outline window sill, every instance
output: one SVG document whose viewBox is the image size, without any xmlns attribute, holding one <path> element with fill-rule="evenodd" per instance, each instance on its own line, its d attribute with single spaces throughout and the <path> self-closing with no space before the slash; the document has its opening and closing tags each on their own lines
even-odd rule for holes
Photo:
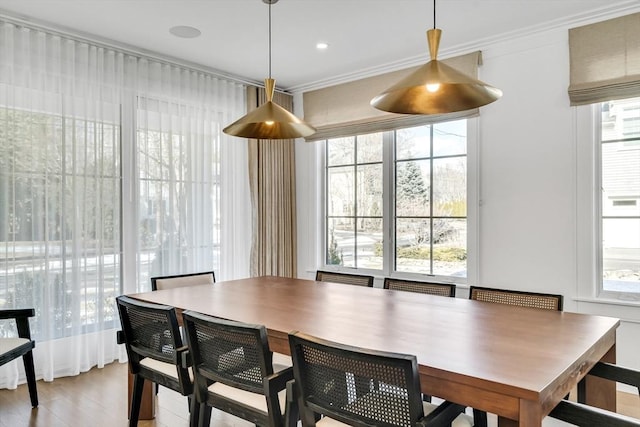
<svg viewBox="0 0 640 427">
<path fill-rule="evenodd" d="M 595 304 L 612 305 L 628 306 L 635 307 L 640 307 L 640 295 L 636 296 L 626 295 L 620 298 L 604 297 L 595 298 L 593 297 L 577 297 L 573 298 L 574 301 L 581 302 L 591 303 Z"/>
</svg>

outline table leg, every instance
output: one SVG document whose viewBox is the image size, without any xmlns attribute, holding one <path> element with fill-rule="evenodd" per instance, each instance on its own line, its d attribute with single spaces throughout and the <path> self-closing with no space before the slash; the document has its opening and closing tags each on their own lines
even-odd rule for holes
<svg viewBox="0 0 640 427">
<path fill-rule="evenodd" d="M 587 375 L 578 387 L 579 399 L 588 405 L 616 412 L 616 383 L 609 380 L 593 376 Z M 605 355 L 601 360 L 603 362 L 616 363 L 616 348 L 614 345 Z"/>
<path fill-rule="evenodd" d="M 502 417 L 498 417 L 498 427 L 515 427 L 519 426 L 517 421 Z"/>
<path fill-rule="evenodd" d="M 139 420 L 151 420 L 155 418 L 156 388 L 156 384 L 150 381 L 146 380 L 145 381 L 139 416 Z M 129 370 L 128 373 L 128 404 L 127 415 L 129 415 L 131 406 L 131 400 L 133 389 L 134 377 Z"/>
</svg>

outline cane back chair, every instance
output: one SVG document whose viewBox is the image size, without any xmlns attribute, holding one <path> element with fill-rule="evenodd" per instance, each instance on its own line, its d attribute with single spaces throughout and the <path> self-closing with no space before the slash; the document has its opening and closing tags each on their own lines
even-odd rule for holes
<svg viewBox="0 0 640 427">
<path fill-rule="evenodd" d="M 358 275 L 346 273 L 319 270 L 316 272 L 316 276 L 315 280 L 318 281 L 346 284 L 369 287 L 373 287 L 374 277 L 365 275 Z"/>
<path fill-rule="evenodd" d="M 212 407 L 231 414 L 260 426 L 279 427 L 283 426 L 286 418 L 286 382 L 293 379 L 292 367 L 281 367 L 272 363 L 273 355 L 268 346 L 266 327 L 259 325 L 252 325 L 213 317 L 187 310 L 183 314 L 183 323 L 192 357 L 196 388 L 195 395 L 201 407 L 200 426 L 209 426 Z"/>
</svg>

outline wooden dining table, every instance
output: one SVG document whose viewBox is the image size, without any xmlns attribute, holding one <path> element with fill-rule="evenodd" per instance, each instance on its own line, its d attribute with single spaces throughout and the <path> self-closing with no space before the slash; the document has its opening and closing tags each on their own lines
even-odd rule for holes
<svg viewBox="0 0 640 427">
<path fill-rule="evenodd" d="M 143 301 L 174 306 L 179 310 L 189 310 L 236 321 L 266 325 L 271 351 L 289 354 L 288 333 L 300 331 L 329 340 L 369 349 L 410 354 L 417 356 L 422 392 L 497 415 L 499 426 L 540 427 L 543 419 L 578 383 L 598 361 L 615 362 L 616 331 L 620 319 L 582 314 L 529 308 L 406 292 L 281 277 L 267 276 L 128 295 Z M 615 384 L 590 376 L 586 382 L 586 403 L 615 411 Z"/>
</svg>

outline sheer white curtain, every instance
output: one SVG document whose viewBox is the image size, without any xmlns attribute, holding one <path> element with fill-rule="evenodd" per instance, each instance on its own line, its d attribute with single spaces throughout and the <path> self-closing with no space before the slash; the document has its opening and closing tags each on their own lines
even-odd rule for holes
<svg viewBox="0 0 640 427">
<path fill-rule="evenodd" d="M 136 99 L 137 165 L 138 185 L 139 233 L 138 290 L 150 290 L 149 276 L 215 270 L 217 280 L 246 277 L 248 273 L 248 256 L 250 244 L 250 200 L 248 196 L 247 150 L 246 143 L 234 140 L 221 132 L 222 127 L 244 114 L 246 107 L 244 87 L 200 73 L 141 59 L 137 65 L 139 75 L 150 76 L 139 83 Z"/>
<path fill-rule="evenodd" d="M 122 349 L 116 345 L 115 334 L 119 322 L 114 299 L 118 294 L 148 289 L 148 277 L 153 272 L 162 273 L 213 268 L 220 279 L 248 276 L 248 266 L 238 268 L 237 259 L 221 256 L 229 251 L 248 263 L 250 239 L 250 220 L 242 221 L 249 211 L 246 144 L 228 141 L 220 129 L 246 111 L 244 86 L 206 73 L 164 63 L 116 49 L 0 20 L 0 308 L 34 307 L 37 313 L 30 326 L 37 343 L 35 351 L 36 375 L 46 380 L 78 373 L 124 357 Z M 21 363 L 12 362 L 0 368 L 0 387 L 12 387 L 24 380 Z M 0 323 L 0 336 L 14 334 L 13 325 Z"/>
</svg>

